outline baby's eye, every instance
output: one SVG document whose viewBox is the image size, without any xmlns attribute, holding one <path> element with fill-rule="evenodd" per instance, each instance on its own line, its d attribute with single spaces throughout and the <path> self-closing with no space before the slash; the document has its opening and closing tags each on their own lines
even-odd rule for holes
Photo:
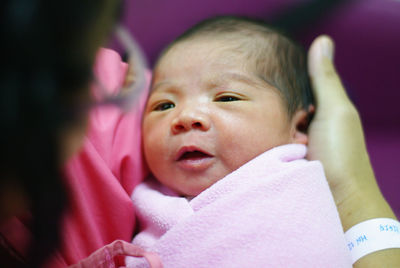
<svg viewBox="0 0 400 268">
<path fill-rule="evenodd" d="M 175 107 L 175 104 L 171 102 L 164 102 L 157 104 L 153 109 L 153 111 L 162 111 L 170 109 Z"/>
<path fill-rule="evenodd" d="M 217 97 L 215 101 L 220 102 L 226 102 L 239 101 L 240 99 L 240 98 L 233 96 L 225 95 L 227 96 L 221 96 Z"/>
</svg>

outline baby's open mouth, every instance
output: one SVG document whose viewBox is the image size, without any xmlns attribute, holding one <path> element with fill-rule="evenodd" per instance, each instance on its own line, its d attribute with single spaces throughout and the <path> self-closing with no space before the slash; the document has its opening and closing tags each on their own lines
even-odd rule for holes
<svg viewBox="0 0 400 268">
<path fill-rule="evenodd" d="M 179 151 L 176 156 L 176 160 L 179 167 L 185 170 L 192 172 L 201 172 L 209 168 L 214 162 L 214 156 L 206 151 L 196 146 L 183 146 Z"/>
<path fill-rule="evenodd" d="M 200 151 L 194 150 L 196 151 L 189 151 L 182 154 L 178 159 L 178 161 L 185 160 L 196 160 L 211 157 L 209 154 L 204 153 Z"/>
<path fill-rule="evenodd" d="M 175 159 L 176 161 L 199 160 L 213 157 L 213 155 L 212 155 L 206 151 L 197 147 L 198 146 L 183 146 L 178 152 Z"/>
</svg>

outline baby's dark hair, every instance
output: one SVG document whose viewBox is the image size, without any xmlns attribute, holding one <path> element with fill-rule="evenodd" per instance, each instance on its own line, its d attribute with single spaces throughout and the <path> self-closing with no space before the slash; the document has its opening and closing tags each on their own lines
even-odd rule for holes
<svg viewBox="0 0 400 268">
<path fill-rule="evenodd" d="M 296 110 L 301 109 L 308 110 L 309 105 L 313 103 L 313 100 L 310 83 L 307 71 L 307 59 L 305 50 L 299 44 L 283 33 L 260 20 L 242 17 L 226 16 L 219 16 L 202 21 L 185 32 L 169 45 L 163 52 L 160 58 L 173 46 L 178 43 L 199 38 L 208 38 L 226 41 L 233 41 L 235 51 L 243 55 L 245 59 L 250 61 L 247 67 L 261 79 L 279 90 L 283 98 L 286 102 L 289 115 L 292 116 Z"/>
</svg>

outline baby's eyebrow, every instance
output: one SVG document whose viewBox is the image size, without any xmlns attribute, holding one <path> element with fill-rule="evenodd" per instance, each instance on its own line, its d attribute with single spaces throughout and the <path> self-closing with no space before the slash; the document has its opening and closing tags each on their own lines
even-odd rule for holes
<svg viewBox="0 0 400 268">
<path fill-rule="evenodd" d="M 227 72 L 215 79 L 215 80 L 219 82 L 223 82 L 232 80 L 244 83 L 249 84 L 253 86 L 258 87 L 262 86 L 262 84 L 261 83 L 257 81 L 257 79 L 244 74 L 233 72 Z"/>
<path fill-rule="evenodd" d="M 172 82 L 168 80 L 165 80 L 160 82 L 155 84 L 156 85 L 151 86 L 150 93 L 151 96 L 155 94 L 158 95 L 163 94 L 163 95 L 167 94 L 178 95 L 182 94 L 182 93 L 178 86 Z"/>
<path fill-rule="evenodd" d="M 166 80 L 159 82 L 155 84 L 151 85 L 151 90 L 152 92 L 161 87 L 166 85 L 167 86 L 172 84 L 167 80 L 165 81 Z"/>
</svg>

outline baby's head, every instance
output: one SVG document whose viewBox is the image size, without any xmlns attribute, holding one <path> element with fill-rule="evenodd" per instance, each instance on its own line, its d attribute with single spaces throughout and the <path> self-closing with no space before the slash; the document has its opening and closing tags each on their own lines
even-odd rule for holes
<svg viewBox="0 0 400 268">
<path fill-rule="evenodd" d="M 307 143 L 307 136 L 304 132 L 307 121 L 307 110 L 312 101 L 310 87 L 307 73 L 305 52 L 291 40 L 261 22 L 231 17 L 219 17 L 201 23 L 185 33 L 171 44 L 162 54 L 155 67 L 151 92 L 143 120 L 143 140 L 145 156 L 151 171 L 160 182 L 185 196 L 194 196 L 253 158 L 265 151 L 277 146 L 290 143 Z"/>
</svg>

